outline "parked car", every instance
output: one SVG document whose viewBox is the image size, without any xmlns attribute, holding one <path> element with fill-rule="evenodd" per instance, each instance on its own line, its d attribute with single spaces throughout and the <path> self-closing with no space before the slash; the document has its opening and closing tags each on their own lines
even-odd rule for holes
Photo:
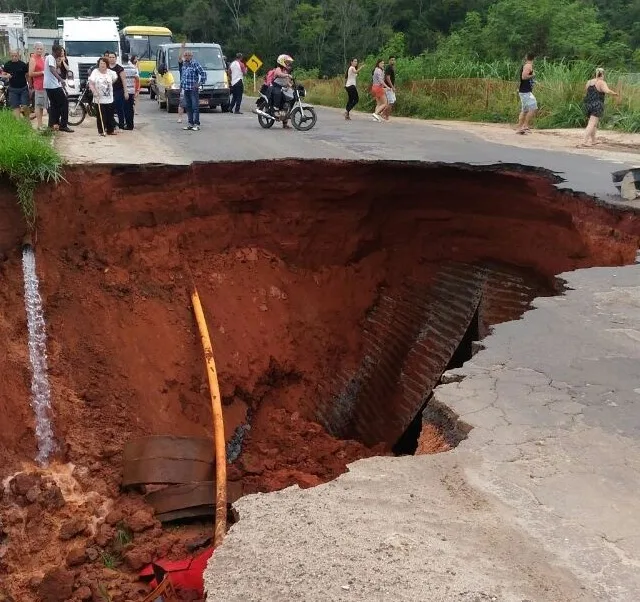
<svg viewBox="0 0 640 602">
<path fill-rule="evenodd" d="M 192 51 L 195 59 L 200 63 L 207 74 L 207 82 L 200 88 L 199 99 L 201 109 L 214 109 L 219 106 L 224 112 L 228 110 L 230 102 L 230 94 L 228 77 L 225 68 L 221 46 L 214 43 L 190 43 L 185 47 Z M 177 111 L 180 93 L 180 76 L 178 60 L 182 47 L 179 43 L 159 45 L 156 57 L 156 66 L 150 82 L 150 95 L 157 100 L 160 109 L 165 109 L 169 112 Z"/>
</svg>

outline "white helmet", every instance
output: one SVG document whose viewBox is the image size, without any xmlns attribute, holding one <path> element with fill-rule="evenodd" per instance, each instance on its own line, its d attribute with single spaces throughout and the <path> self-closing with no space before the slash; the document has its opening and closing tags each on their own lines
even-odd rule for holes
<svg viewBox="0 0 640 602">
<path fill-rule="evenodd" d="M 282 54 L 278 56 L 277 60 L 277 64 L 282 67 L 286 68 L 290 68 L 292 63 L 293 63 L 293 59 L 290 55 L 284 54 Z"/>
</svg>

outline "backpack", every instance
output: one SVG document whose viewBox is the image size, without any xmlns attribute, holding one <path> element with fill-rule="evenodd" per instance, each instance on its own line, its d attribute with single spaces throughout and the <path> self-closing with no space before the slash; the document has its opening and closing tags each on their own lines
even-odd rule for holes
<svg viewBox="0 0 640 602">
<path fill-rule="evenodd" d="M 272 68 L 267 74 L 265 78 L 265 84 L 268 86 L 272 85 L 273 81 L 275 78 L 275 74 L 276 68 Z"/>
</svg>

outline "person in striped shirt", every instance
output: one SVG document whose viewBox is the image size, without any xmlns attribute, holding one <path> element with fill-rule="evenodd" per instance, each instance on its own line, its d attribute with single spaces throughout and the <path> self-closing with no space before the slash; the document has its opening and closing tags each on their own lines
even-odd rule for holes
<svg viewBox="0 0 640 602">
<path fill-rule="evenodd" d="M 125 53 L 122 56 L 122 64 L 124 71 L 126 83 L 125 98 L 125 130 L 134 130 L 135 99 L 139 83 L 139 72 L 136 66 L 131 63 L 129 55 Z"/>
</svg>

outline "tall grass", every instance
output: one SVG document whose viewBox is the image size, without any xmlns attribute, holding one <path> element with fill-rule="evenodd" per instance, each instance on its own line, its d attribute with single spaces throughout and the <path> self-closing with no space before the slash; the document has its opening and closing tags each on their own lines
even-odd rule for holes
<svg viewBox="0 0 640 602">
<path fill-rule="evenodd" d="M 57 182 L 61 179 L 62 159 L 52 146 L 49 137 L 35 131 L 27 121 L 15 118 L 11 112 L 0 110 L 0 130 L 2 138 L 0 144 L 0 173 L 9 179 L 16 188 L 19 203 L 28 226 L 33 228 L 36 218 L 36 206 L 34 196 L 34 192 L 39 183 L 51 181 Z"/>
<path fill-rule="evenodd" d="M 455 119 L 490 122 L 515 122 L 519 111 L 517 86 L 521 64 L 509 60 L 486 63 L 439 57 L 433 54 L 425 54 L 417 57 L 399 58 L 397 62 L 398 101 L 394 114 L 429 119 Z M 535 63 L 536 79 L 535 93 L 540 107 L 536 125 L 541 128 L 578 128 L 587 125 L 583 104 L 585 82 L 593 76 L 594 66 L 586 61 L 552 61 L 540 60 Z M 628 132 L 640 132 L 640 86 L 622 74 L 609 71 L 606 76 L 609 85 L 620 93 L 620 98 L 608 99 L 602 126 Z M 309 101 L 330 106 L 343 107 L 346 102 L 343 77 L 330 80 L 306 80 Z M 369 93 L 370 75 L 375 59 L 368 58 L 359 79 L 360 104 L 357 109 L 371 111 L 374 104 Z"/>
</svg>

